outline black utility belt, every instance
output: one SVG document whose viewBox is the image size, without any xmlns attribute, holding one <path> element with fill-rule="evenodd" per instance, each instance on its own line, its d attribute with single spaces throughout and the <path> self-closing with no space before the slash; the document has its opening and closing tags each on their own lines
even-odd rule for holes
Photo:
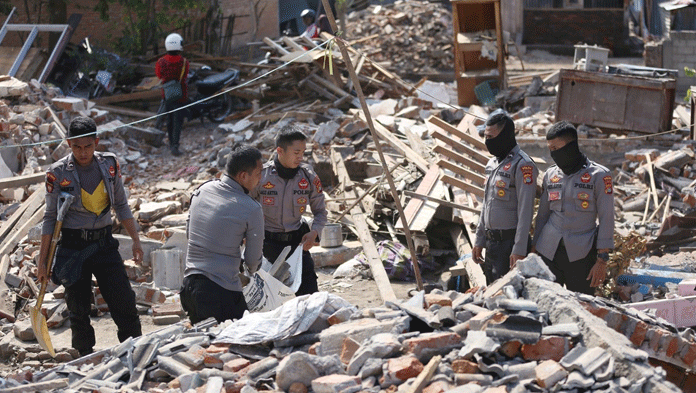
<svg viewBox="0 0 696 393">
<path fill-rule="evenodd" d="M 98 241 L 111 236 L 112 232 L 112 225 L 107 226 L 99 229 L 92 230 L 86 229 L 76 229 L 64 228 L 61 230 L 62 236 L 62 241 Z"/>
<path fill-rule="evenodd" d="M 497 230 L 491 229 L 486 229 L 485 232 L 486 239 L 496 241 L 502 241 L 507 240 L 514 239 L 516 233 L 516 229 Z"/>
</svg>

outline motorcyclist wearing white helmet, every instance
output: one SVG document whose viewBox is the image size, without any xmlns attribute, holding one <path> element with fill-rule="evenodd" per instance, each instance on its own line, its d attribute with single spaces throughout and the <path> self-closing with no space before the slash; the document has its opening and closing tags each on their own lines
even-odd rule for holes
<svg viewBox="0 0 696 393">
<path fill-rule="evenodd" d="M 187 103 L 188 97 L 188 84 L 187 80 L 189 69 L 189 62 L 182 56 L 183 46 L 183 37 L 175 32 L 167 36 L 165 40 L 165 47 L 167 54 L 160 58 L 156 64 L 156 76 L 164 83 L 173 80 L 180 80 L 183 96 L 178 100 L 171 102 L 165 103 L 165 111 L 170 112 L 183 106 Z M 184 115 L 183 110 L 179 110 L 167 115 L 167 128 L 170 147 L 172 155 L 177 156 L 181 155 L 179 148 L 179 142 Z"/>
<path fill-rule="evenodd" d="M 304 23 L 307 26 L 305 31 L 300 35 L 312 39 L 318 38 L 320 32 L 318 27 L 315 22 L 316 16 L 315 12 L 310 9 L 306 9 L 301 12 L 301 16 Z"/>
</svg>

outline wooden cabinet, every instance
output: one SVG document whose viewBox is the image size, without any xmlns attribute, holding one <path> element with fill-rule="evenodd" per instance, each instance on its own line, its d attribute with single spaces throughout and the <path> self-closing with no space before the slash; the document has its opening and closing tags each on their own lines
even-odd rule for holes
<svg viewBox="0 0 696 393">
<path fill-rule="evenodd" d="M 452 0 L 452 5 L 454 40 L 455 69 L 458 93 L 458 105 L 467 106 L 474 104 L 480 104 L 474 91 L 475 87 L 486 81 L 495 80 L 499 89 L 505 89 L 505 72 L 503 36 L 501 16 L 501 5 L 500 0 Z"/>
</svg>

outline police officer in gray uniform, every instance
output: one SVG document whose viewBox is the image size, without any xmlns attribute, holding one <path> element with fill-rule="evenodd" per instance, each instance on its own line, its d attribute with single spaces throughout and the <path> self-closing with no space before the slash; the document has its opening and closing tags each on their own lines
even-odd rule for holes
<svg viewBox="0 0 696 393">
<path fill-rule="evenodd" d="M 291 254 L 298 245 L 303 244 L 302 273 L 302 282 L 296 294 L 297 296 L 318 292 L 317 276 L 314 270 L 314 263 L 309 250 L 318 241 L 319 235 L 327 221 L 327 214 L 321 181 L 310 165 L 302 162 L 307 138 L 303 133 L 289 124 L 281 130 L 276 140 L 276 157 L 264 164 L 262 178 L 253 194 L 263 206 L 265 225 L 264 255 L 272 264 L 286 246 L 292 246 Z M 314 217 L 311 228 L 301 217 L 306 211 L 308 205 Z"/>
<path fill-rule="evenodd" d="M 489 284 L 505 274 L 521 259 L 527 255 L 531 247 L 529 236 L 532 220 L 538 170 L 534 162 L 516 143 L 513 120 L 505 113 L 497 113 L 488 119 L 484 133 L 486 146 L 493 156 L 486 165 L 486 181 L 484 198 L 474 246 L 472 253 L 474 261 L 483 265 L 483 271 Z M 486 249 L 485 261 L 482 257 L 483 248 Z"/>
<path fill-rule="evenodd" d="M 547 133 L 547 141 L 551 156 L 556 164 L 548 169 L 543 180 L 543 190 L 535 223 L 534 249 L 542 258 L 556 277 L 556 282 L 563 284 L 570 290 L 592 295 L 593 288 L 602 284 L 606 275 L 606 267 L 609 257 L 608 253 L 613 249 L 614 213 L 612 175 L 608 169 L 588 159 L 579 149 L 576 129 L 572 124 L 562 121 L 554 125 Z"/>
<path fill-rule="evenodd" d="M 239 147 L 229 154 L 225 174 L 219 179 L 204 183 L 193 193 L 187 225 L 188 247 L 181 299 L 183 307 L 193 324 L 210 317 L 215 317 L 218 322 L 241 318 L 247 309 L 239 276 L 242 261 L 241 246 L 245 241 L 244 261 L 250 273 L 256 272 L 261 264 L 264 233 L 263 214 L 260 204 L 248 195 L 249 191 L 255 188 L 261 178 L 262 162 L 261 152 L 251 147 Z"/>
<path fill-rule="evenodd" d="M 135 297 L 118 250 L 119 243 L 112 235 L 111 211 L 112 207 L 133 241 L 132 249 L 134 262 L 142 262 L 143 253 L 135 222 L 127 200 L 118 162 L 114 154 L 95 152 L 99 140 L 96 136 L 96 124 L 91 118 L 77 117 L 70 123 L 68 144 L 73 152 L 50 166 L 46 174 L 46 207 L 43 221 L 38 276 L 41 281 L 48 276 L 47 263 L 52 234 L 56 224 L 58 200 L 61 192 L 71 193 L 75 198 L 63 220 L 60 240 L 53 268 L 52 280 L 57 284 L 65 286 L 65 299 L 68 308 L 73 347 L 83 356 L 92 352 L 95 344 L 95 333 L 90 323 L 90 313 L 93 296 L 92 287 L 92 274 L 96 279 L 101 293 L 118 328 L 117 335 L 120 341 L 141 335 L 141 326 L 136 307 Z"/>
</svg>

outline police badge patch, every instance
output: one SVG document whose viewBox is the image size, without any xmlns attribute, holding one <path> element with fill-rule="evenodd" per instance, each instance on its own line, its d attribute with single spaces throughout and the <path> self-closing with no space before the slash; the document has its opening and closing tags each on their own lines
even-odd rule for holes
<svg viewBox="0 0 696 393">
<path fill-rule="evenodd" d="M 588 173 L 587 172 L 583 174 L 580 179 L 582 183 L 589 183 L 592 177 L 589 173 Z"/>
<path fill-rule="evenodd" d="M 275 198 L 273 197 L 268 197 L 264 196 L 262 200 L 264 206 L 265 205 L 275 205 Z"/>
<path fill-rule="evenodd" d="M 603 179 L 605 186 L 605 194 L 612 194 L 613 192 L 612 177 L 610 176 L 605 176 Z"/>
<path fill-rule="evenodd" d="M 322 193 L 323 191 L 322 185 L 320 180 L 319 177 L 315 177 L 314 181 L 313 181 L 315 188 L 318 193 Z"/>
<path fill-rule="evenodd" d="M 560 200 L 560 192 L 558 191 L 552 191 L 554 192 L 549 192 L 549 201 L 553 201 Z"/>
<path fill-rule="evenodd" d="M 309 183 L 306 178 L 302 178 L 298 183 L 299 188 L 302 189 L 307 189 L 309 185 Z"/>
<path fill-rule="evenodd" d="M 532 182 L 533 168 L 531 165 L 525 165 L 520 168 L 522 172 L 523 176 L 523 182 L 528 185 L 533 183 Z"/>
<path fill-rule="evenodd" d="M 263 188 L 267 189 L 271 189 L 275 187 L 275 185 L 269 181 L 261 187 L 263 187 Z"/>
</svg>

